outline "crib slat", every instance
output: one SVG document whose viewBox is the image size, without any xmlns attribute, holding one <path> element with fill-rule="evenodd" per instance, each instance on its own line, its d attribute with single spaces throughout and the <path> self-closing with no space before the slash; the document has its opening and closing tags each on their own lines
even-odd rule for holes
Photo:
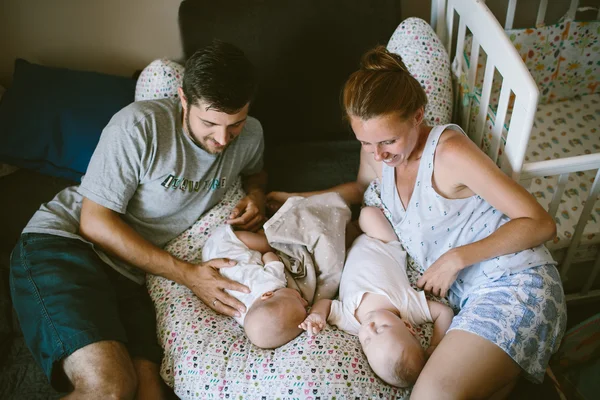
<svg viewBox="0 0 600 400">
<path fill-rule="evenodd" d="M 453 54 L 451 53 L 452 48 L 453 36 L 454 14 L 454 0 L 448 0 L 448 3 L 446 11 L 446 30 L 447 34 L 446 43 L 446 49 L 449 55 Z"/>
<path fill-rule="evenodd" d="M 554 218 L 556 214 L 559 205 L 562 197 L 564 193 L 569 176 L 569 173 L 560 174 L 558 181 L 557 188 L 554 194 L 551 202 L 549 206 L 548 213 Z"/>
<path fill-rule="evenodd" d="M 462 71 L 462 64 L 464 60 L 463 53 L 464 55 L 464 47 L 466 32 L 466 26 L 464 21 L 465 20 L 461 18 L 459 22 L 459 26 L 457 34 L 456 55 L 457 55 L 456 59 L 458 64 L 456 66 L 458 71 Z"/>
<path fill-rule="evenodd" d="M 505 30 L 509 30 L 513 28 L 514 17 L 516 8 L 517 0 L 509 0 L 506 19 L 505 24 Z"/>
<path fill-rule="evenodd" d="M 540 0 L 540 5 L 538 9 L 538 14 L 536 19 L 535 20 L 535 26 L 544 26 L 544 21 L 546 18 L 546 9 L 548 6 L 548 0 Z"/>
<path fill-rule="evenodd" d="M 579 4 L 579 0 L 571 0 L 571 3 L 569 9 L 567 13 L 567 20 L 574 20 L 576 15 L 577 9 Z"/>
<path fill-rule="evenodd" d="M 578 246 L 579 246 L 583 231 L 587 223 L 599 193 L 600 193 L 600 168 L 596 174 L 596 175 L 591 189 L 573 235 L 564 260 L 561 266 L 561 271 L 560 271 L 563 282 L 567 280 L 567 274 L 569 269 Z"/>
<path fill-rule="evenodd" d="M 431 11 L 431 24 L 441 42 L 445 44 L 446 42 L 445 31 L 446 33 L 445 24 L 445 20 L 446 0 L 432 0 Z"/>
<path fill-rule="evenodd" d="M 489 57 L 488 58 L 486 64 L 482 93 L 480 100 L 480 108 L 477 120 L 476 129 L 473 140 L 481 149 L 483 144 L 483 136 L 486 124 L 487 114 L 488 110 L 492 84 L 495 67 Z"/>
<path fill-rule="evenodd" d="M 431 9 L 430 20 L 430 24 L 436 33 L 437 34 L 438 34 L 437 30 L 438 26 L 438 19 L 439 11 L 438 9 L 440 1 L 436 0 L 431 0 Z"/>
<path fill-rule="evenodd" d="M 599 252 L 596 258 L 596 260 L 592 271 L 586 283 L 582 289 L 580 293 L 583 296 L 587 295 L 593 284 L 600 270 L 600 252 Z"/>
<path fill-rule="evenodd" d="M 500 144 L 504 127 L 508 106 L 511 91 L 506 80 L 503 80 L 500 94 L 499 103 L 494 125 L 492 128 L 492 137 L 490 145 L 490 153 L 489 155 L 495 163 L 497 163 Z"/>
<path fill-rule="evenodd" d="M 541 0 L 540 3 L 536 20 L 536 26 L 539 27 L 544 25 L 545 18 L 547 6 L 547 0 Z"/>
<path fill-rule="evenodd" d="M 472 40 L 471 51 L 469 62 L 469 67 L 467 75 L 467 84 L 469 92 L 475 91 L 475 83 L 478 66 L 478 63 L 480 48 L 479 42 L 476 37 L 472 36 Z M 461 123 L 466 132 L 470 132 L 471 113 L 472 103 L 473 101 L 470 97 L 468 104 L 462 109 L 463 113 Z"/>
</svg>

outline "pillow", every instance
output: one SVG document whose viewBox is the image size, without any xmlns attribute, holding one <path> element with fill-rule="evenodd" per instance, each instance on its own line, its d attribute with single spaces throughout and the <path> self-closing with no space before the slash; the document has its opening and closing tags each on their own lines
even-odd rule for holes
<svg viewBox="0 0 600 400">
<path fill-rule="evenodd" d="M 135 101 L 158 99 L 172 97 L 178 97 L 177 90 L 181 85 L 184 71 L 184 67 L 176 62 L 164 58 L 155 60 L 148 65 L 141 73 L 138 79 L 135 92 Z"/>
<path fill-rule="evenodd" d="M 8 89 L 0 104 L 0 161 L 20 167 L 33 169 L 43 173 L 78 181 L 84 173 L 104 127 L 115 113 L 133 101 L 136 80 L 97 73 L 47 67 L 30 63 L 18 58 L 15 63 L 15 72 L 12 86 Z"/>
<path fill-rule="evenodd" d="M 425 111 L 425 117 L 430 125 L 443 125 L 451 122 L 453 103 L 451 73 L 449 57 L 443 45 L 429 24 L 420 18 L 412 17 L 400 23 L 387 44 L 387 49 L 391 52 L 400 55 L 411 74 L 417 79 L 425 91 L 428 101 Z"/>
</svg>

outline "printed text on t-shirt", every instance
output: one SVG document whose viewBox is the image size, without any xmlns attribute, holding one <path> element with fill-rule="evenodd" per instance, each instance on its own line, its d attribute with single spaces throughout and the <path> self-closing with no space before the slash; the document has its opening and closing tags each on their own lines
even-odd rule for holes
<svg viewBox="0 0 600 400">
<path fill-rule="evenodd" d="M 200 189 L 205 190 L 217 190 L 226 186 L 226 177 L 219 178 L 207 179 L 203 181 L 196 181 L 180 177 L 177 177 L 171 174 L 160 184 L 167 189 L 178 189 L 183 191 L 196 192 L 200 191 Z"/>
</svg>

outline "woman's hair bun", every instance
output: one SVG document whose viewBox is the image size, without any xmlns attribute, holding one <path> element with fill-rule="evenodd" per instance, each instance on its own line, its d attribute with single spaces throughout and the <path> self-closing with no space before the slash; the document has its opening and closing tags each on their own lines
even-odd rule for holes
<svg viewBox="0 0 600 400">
<path fill-rule="evenodd" d="M 363 55 L 361 62 L 361 69 L 369 71 L 392 72 L 408 72 L 408 71 L 400 56 L 387 50 L 383 45 L 379 45 Z"/>
</svg>

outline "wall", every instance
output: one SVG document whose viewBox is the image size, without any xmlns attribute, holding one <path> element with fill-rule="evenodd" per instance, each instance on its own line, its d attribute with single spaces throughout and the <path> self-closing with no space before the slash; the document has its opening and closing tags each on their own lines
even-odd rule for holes
<svg viewBox="0 0 600 400">
<path fill-rule="evenodd" d="M 179 36 L 177 13 L 181 0 L 0 0 L 0 85 L 6 86 L 11 84 L 14 60 L 18 57 L 46 65 L 96 71 L 126 76 L 130 76 L 136 70 L 142 68 L 155 58 L 164 57 L 179 59 L 183 54 Z M 535 23 L 538 0 L 520 0 L 514 27 L 530 26 Z M 430 1 L 401 0 L 403 17 L 417 16 L 429 21 L 430 11 Z M 569 0 L 552 0 L 550 20 L 556 20 L 568 10 Z M 487 0 L 488 4 L 500 20 L 504 21 L 507 0 Z M 581 0 L 580 5 L 598 5 L 598 0 Z"/>
<path fill-rule="evenodd" d="M 19 57 L 44 65 L 102 72 L 130 77 L 136 69 L 141 69 L 151 61 L 158 57 L 180 58 L 182 54 L 177 19 L 178 8 L 181 0 L 0 0 L 0 85 L 7 87 L 12 79 L 14 60 Z"/>
</svg>

